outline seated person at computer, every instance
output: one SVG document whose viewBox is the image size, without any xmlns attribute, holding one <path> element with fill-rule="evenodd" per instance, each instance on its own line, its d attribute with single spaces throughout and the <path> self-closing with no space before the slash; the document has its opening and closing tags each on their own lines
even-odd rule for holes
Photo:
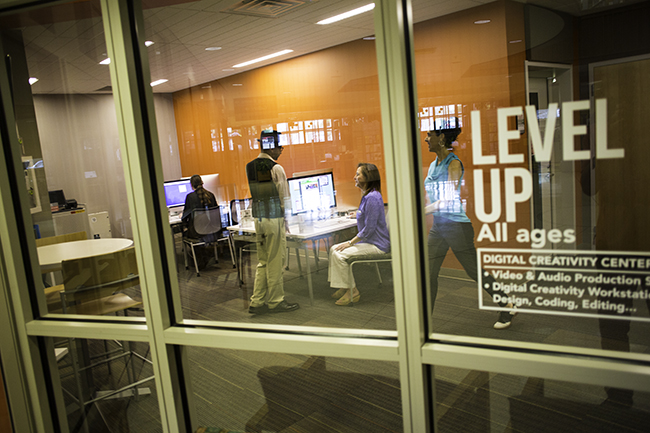
<svg viewBox="0 0 650 433">
<path fill-rule="evenodd" d="M 332 246 L 330 250 L 330 259 L 328 277 L 331 287 L 339 289 L 331 296 L 338 299 L 335 304 L 342 306 L 358 302 L 361 297 L 356 286 L 351 267 L 347 260 L 352 257 L 359 257 L 389 253 L 390 249 L 389 231 L 386 223 L 383 199 L 380 191 L 381 185 L 379 172 L 376 166 L 370 163 L 359 163 L 354 179 L 356 186 L 362 191 L 363 195 L 356 215 L 357 219 L 358 234 L 349 241 Z"/>
<path fill-rule="evenodd" d="M 206 209 L 218 206 L 217 201 L 213 193 L 203 188 L 203 183 L 202 178 L 198 175 L 193 175 L 190 179 L 190 181 L 193 191 L 186 196 L 185 203 L 181 219 L 187 226 L 187 230 L 183 235 L 192 238 L 202 238 L 195 230 L 192 218 L 194 209 Z"/>
</svg>

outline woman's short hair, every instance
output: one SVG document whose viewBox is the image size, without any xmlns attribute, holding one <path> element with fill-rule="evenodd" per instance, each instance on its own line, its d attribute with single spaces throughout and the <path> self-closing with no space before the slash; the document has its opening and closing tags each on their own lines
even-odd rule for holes
<svg viewBox="0 0 650 433">
<path fill-rule="evenodd" d="M 450 149 L 452 148 L 452 143 L 456 141 L 458 136 L 462 132 L 460 126 L 453 128 L 449 127 L 449 123 L 445 127 L 433 130 L 428 132 L 429 135 L 435 134 L 437 137 L 444 133 L 444 141 L 447 148 Z M 459 125 L 459 121 L 458 118 L 455 118 L 455 125 Z"/>
<path fill-rule="evenodd" d="M 195 189 L 204 184 L 203 183 L 201 176 L 200 178 L 200 175 L 194 175 L 192 176 L 191 176 L 190 180 L 192 188 Z"/>
<path fill-rule="evenodd" d="M 359 163 L 357 168 L 361 168 L 361 171 L 366 180 L 366 188 L 363 194 L 367 194 L 374 190 L 381 193 L 381 185 L 380 174 L 377 166 L 371 163 Z"/>
</svg>

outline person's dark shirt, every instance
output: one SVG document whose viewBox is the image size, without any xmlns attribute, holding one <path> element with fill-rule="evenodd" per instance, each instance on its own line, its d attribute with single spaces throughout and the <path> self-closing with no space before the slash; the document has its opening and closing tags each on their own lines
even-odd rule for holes
<svg viewBox="0 0 650 433">
<path fill-rule="evenodd" d="M 192 212 L 196 209 L 206 209 L 214 207 L 218 205 L 215 196 L 211 192 L 204 189 L 203 186 L 199 186 L 196 190 L 186 196 L 185 204 L 182 216 L 182 221 L 187 224 L 188 230 L 188 236 L 197 238 L 199 237 L 194 228 L 192 218 Z"/>
<path fill-rule="evenodd" d="M 279 218 L 284 217 L 284 198 L 282 197 L 274 179 L 272 171 L 278 164 L 273 159 L 262 154 L 256 159 L 250 162 L 246 166 L 246 171 L 250 190 L 252 198 L 252 213 L 254 218 Z"/>
</svg>

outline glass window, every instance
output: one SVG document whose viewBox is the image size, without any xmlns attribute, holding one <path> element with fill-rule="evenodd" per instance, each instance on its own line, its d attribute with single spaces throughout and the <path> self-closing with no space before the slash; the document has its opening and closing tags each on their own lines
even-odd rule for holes
<svg viewBox="0 0 650 433">
<path fill-rule="evenodd" d="M 542 432 L 606 431 L 629 432 L 644 431 L 650 416 L 650 397 L 649 393 L 617 388 L 580 384 L 554 380 L 436 366 L 435 371 L 435 415 L 438 432 L 476 431 L 497 432 L 505 431 Z"/>
<path fill-rule="evenodd" d="M 147 45 L 156 109 L 170 224 L 175 235 L 176 256 L 183 318 L 190 319 L 395 330 L 395 318 L 390 261 L 390 241 L 385 213 L 388 207 L 372 10 L 336 23 L 322 25 L 317 22 L 353 9 L 363 3 L 322 0 L 318 2 L 298 2 L 274 7 L 255 2 L 230 6 L 221 2 L 191 2 L 144 9 Z M 367 263 L 350 263 L 363 256 Z M 271 314 L 282 310 L 291 314 Z M 209 216 L 206 207 L 215 209 Z"/>
<path fill-rule="evenodd" d="M 644 81 L 650 64 L 650 45 L 640 36 L 646 24 L 639 17 L 648 13 L 648 2 L 605 8 L 595 3 L 556 2 L 545 7 L 515 2 L 496 2 L 455 10 L 413 26 L 419 112 L 417 120 L 421 135 L 422 181 L 426 203 L 429 278 L 427 290 L 432 332 L 626 351 L 644 351 L 648 344 L 650 262 L 646 225 L 648 189 L 642 162 L 648 158 L 642 129 L 647 112 L 648 88 Z M 608 22 L 607 37 L 602 33 L 602 22 Z"/>
<path fill-rule="evenodd" d="M 17 133 L 21 148 L 24 184 L 29 194 L 29 202 L 40 267 L 37 290 L 45 292 L 49 312 L 100 315 L 121 312 L 140 306 L 138 270 L 133 247 L 134 243 L 116 115 L 110 80 L 107 51 L 99 1 L 56 5 L 2 17 L 2 44 L 6 54 L 11 83 Z"/>
<path fill-rule="evenodd" d="M 129 431 L 158 432 L 162 431 L 153 370 L 149 345 L 145 343 L 124 341 L 76 339 L 55 339 L 55 354 L 59 377 L 54 383 L 61 387 L 54 390 L 65 410 L 59 412 L 67 413 L 67 423 L 70 432 Z"/>
<path fill-rule="evenodd" d="M 374 361 L 271 353 L 199 348 L 188 348 L 193 399 L 200 427 L 238 431 L 330 431 L 399 432 L 403 431 L 399 376 L 397 363 Z"/>
</svg>

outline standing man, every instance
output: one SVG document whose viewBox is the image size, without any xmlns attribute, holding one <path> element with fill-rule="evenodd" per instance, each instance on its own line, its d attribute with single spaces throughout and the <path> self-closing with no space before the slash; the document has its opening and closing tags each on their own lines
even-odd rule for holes
<svg viewBox="0 0 650 433">
<path fill-rule="evenodd" d="M 280 132 L 274 131 L 263 131 L 259 140 L 261 151 L 257 158 L 246 165 L 246 171 L 252 198 L 252 213 L 255 220 L 255 225 L 257 241 L 258 263 L 256 271 L 253 294 L 250 302 L 249 313 L 256 314 L 287 312 L 299 309 L 299 303 L 289 303 L 284 299 L 283 276 L 283 265 L 286 248 L 286 234 L 288 227 L 285 218 L 285 209 L 289 210 L 291 206 L 289 188 L 285 172 L 282 166 L 276 162 L 283 150 L 279 141 Z"/>
</svg>

